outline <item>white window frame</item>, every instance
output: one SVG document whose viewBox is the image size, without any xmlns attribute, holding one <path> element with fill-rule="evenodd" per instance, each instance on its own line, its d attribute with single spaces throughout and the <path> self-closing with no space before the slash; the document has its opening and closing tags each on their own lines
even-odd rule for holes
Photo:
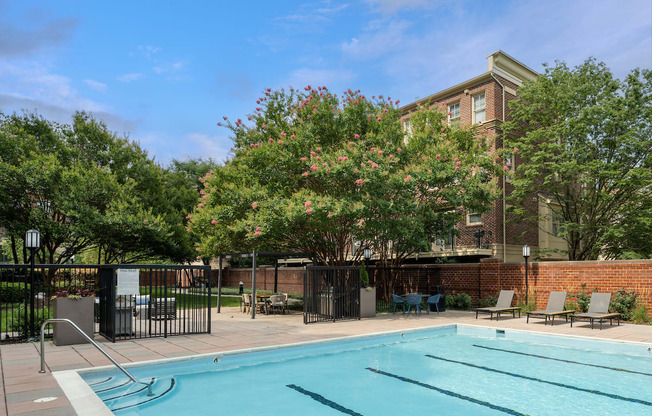
<svg viewBox="0 0 652 416">
<path fill-rule="evenodd" d="M 452 126 L 455 125 L 459 126 L 460 124 L 461 116 L 461 112 L 460 101 L 456 101 L 458 102 L 449 103 L 448 106 L 448 113 L 449 111 L 448 120 L 448 124 Z M 453 106 L 457 106 L 457 116 L 454 117 L 453 114 L 452 107 L 455 107 Z"/>
<path fill-rule="evenodd" d="M 512 179 L 515 172 L 515 157 L 514 153 L 509 152 L 504 153 L 505 166 L 508 166 L 509 170 L 505 171 L 506 175 L 506 181 L 511 182 Z"/>
<path fill-rule="evenodd" d="M 472 123 L 476 125 L 479 121 L 486 122 L 486 96 L 485 92 L 483 92 L 472 96 L 472 114 L 473 118 Z M 483 98 L 484 105 L 480 108 L 476 108 L 476 99 L 477 99 L 482 96 Z M 482 120 L 478 120 L 477 113 L 478 113 L 483 111 L 484 115 L 484 116 Z"/>
</svg>

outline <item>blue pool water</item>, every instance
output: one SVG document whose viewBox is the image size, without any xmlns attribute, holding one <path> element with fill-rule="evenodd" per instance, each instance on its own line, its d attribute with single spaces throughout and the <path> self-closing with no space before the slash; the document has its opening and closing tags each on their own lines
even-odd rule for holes
<svg viewBox="0 0 652 416">
<path fill-rule="evenodd" d="M 240 354 L 236 354 L 134 368 L 129 370 L 140 380 L 154 380 L 154 398 L 147 397 L 142 385 L 126 384 L 127 379 L 116 371 L 82 374 L 83 378 L 116 415 L 188 415 L 192 414 L 367 415 L 428 414 L 463 415 L 652 415 L 652 352 L 643 344 L 623 344 L 539 335 L 509 330 L 504 333 L 486 328 L 453 326 L 442 328 L 392 334 Z"/>
</svg>

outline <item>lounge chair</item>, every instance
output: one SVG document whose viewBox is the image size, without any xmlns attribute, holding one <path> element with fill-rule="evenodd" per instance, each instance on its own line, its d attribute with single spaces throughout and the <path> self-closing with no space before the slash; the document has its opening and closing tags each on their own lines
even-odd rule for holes
<svg viewBox="0 0 652 416">
<path fill-rule="evenodd" d="M 243 309 L 243 313 L 247 313 L 248 309 L 251 310 L 251 295 L 247 294 L 243 294 L 241 300 Z"/>
<path fill-rule="evenodd" d="M 478 313 L 486 313 L 490 314 L 490 320 L 492 319 L 494 312 L 497 316 L 497 320 L 502 312 L 511 312 L 514 318 L 517 311 L 520 319 L 521 307 L 512 307 L 511 305 L 514 295 L 514 290 L 501 290 L 498 299 L 496 306 L 492 307 L 476 308 L 476 319 L 478 319 Z"/>
<path fill-rule="evenodd" d="M 558 292 L 550 291 L 548 302 L 546 309 L 542 310 L 526 312 L 527 318 L 527 323 L 529 323 L 529 317 L 545 318 L 545 325 L 547 325 L 548 319 L 551 318 L 551 325 L 554 325 L 554 320 L 556 316 L 565 316 L 567 322 L 568 320 L 568 315 L 573 314 L 576 310 L 564 310 L 566 296 L 567 292 Z"/>
<path fill-rule="evenodd" d="M 611 327 L 613 319 L 617 319 L 617 324 L 620 325 L 620 313 L 609 313 L 609 308 L 611 293 L 593 293 L 591 297 L 590 304 L 587 312 L 571 316 L 571 328 L 574 320 L 583 320 L 590 321 L 592 330 L 594 327 L 594 321 L 598 320 L 600 324 L 600 331 L 602 326 L 602 322 L 609 318 L 610 325 Z"/>
</svg>

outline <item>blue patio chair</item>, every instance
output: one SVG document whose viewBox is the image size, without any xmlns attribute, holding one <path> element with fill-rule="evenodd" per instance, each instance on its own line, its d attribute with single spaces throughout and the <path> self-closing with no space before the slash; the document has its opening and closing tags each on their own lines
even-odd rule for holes
<svg viewBox="0 0 652 416">
<path fill-rule="evenodd" d="M 412 306 L 415 306 L 418 316 L 420 316 L 421 310 L 421 305 L 422 299 L 420 295 L 416 294 L 408 294 L 406 298 L 406 299 L 408 306 L 408 316 L 409 316 L 411 309 Z"/>
<path fill-rule="evenodd" d="M 394 294 L 391 295 L 391 296 L 394 303 L 394 307 L 393 314 L 395 314 L 397 305 L 401 305 L 403 309 L 403 314 L 405 314 L 405 298 L 402 297 Z"/>
<path fill-rule="evenodd" d="M 429 313 L 430 305 L 435 305 L 437 313 L 438 316 L 439 314 L 438 304 L 440 300 L 441 294 L 438 294 L 428 297 L 426 301 L 426 310 L 428 315 Z"/>
</svg>

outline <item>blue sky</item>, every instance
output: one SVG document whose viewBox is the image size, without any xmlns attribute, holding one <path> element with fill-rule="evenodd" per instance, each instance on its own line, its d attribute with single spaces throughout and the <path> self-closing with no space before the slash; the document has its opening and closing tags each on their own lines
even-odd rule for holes
<svg viewBox="0 0 652 416">
<path fill-rule="evenodd" d="M 229 131 L 216 125 L 223 115 L 246 119 L 264 88 L 302 87 L 308 84 L 328 86 L 331 90 L 360 89 L 365 95 L 389 95 L 405 104 L 486 72 L 486 56 L 499 48 L 537 71 L 542 71 L 541 63 L 562 60 L 575 66 L 591 55 L 604 62 L 621 78 L 635 67 L 652 68 L 652 0 L 582 1 L 578 0 L 484 1 L 369 0 L 365 1 L 175 1 L 0 1 L 0 112 L 7 113 L 35 110 L 46 118 L 67 123 L 75 110 L 86 110 L 105 121 L 112 131 L 138 141 L 163 165 L 173 158 L 208 157 L 224 161 L 231 146 Z"/>
</svg>

